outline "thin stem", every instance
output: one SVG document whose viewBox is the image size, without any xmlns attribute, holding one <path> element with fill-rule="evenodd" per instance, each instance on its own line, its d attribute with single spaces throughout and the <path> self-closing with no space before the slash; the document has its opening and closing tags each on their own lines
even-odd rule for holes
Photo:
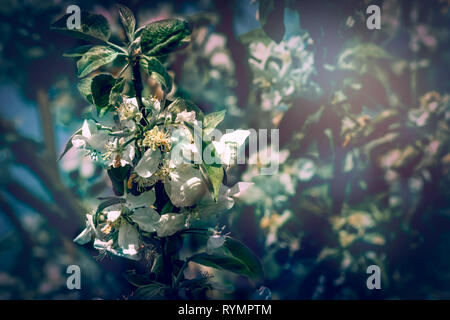
<svg viewBox="0 0 450 320">
<path fill-rule="evenodd" d="M 107 44 L 124 53 L 128 56 L 128 54 L 127 50 L 111 42 L 107 41 L 106 40 L 106 44 Z"/>
<path fill-rule="evenodd" d="M 188 264 L 191 261 L 188 259 L 186 259 L 183 264 L 176 278 L 174 283 L 173 288 L 176 288 L 181 280 L 184 274 L 184 270 L 187 268 Z"/>
<path fill-rule="evenodd" d="M 136 94 L 136 98 L 139 109 L 144 117 L 141 120 L 141 124 L 145 127 L 148 123 L 146 119 L 146 113 L 145 108 L 142 101 L 142 96 L 143 86 L 141 73 L 140 68 L 140 57 L 136 56 L 134 61 L 133 62 L 132 66 L 133 76 L 133 83 Z"/>
<path fill-rule="evenodd" d="M 168 285 L 171 285 L 172 283 L 173 270 L 171 258 L 168 254 L 167 256 L 166 247 L 167 239 L 165 238 L 161 238 L 161 246 L 162 262 L 163 278 L 163 282 Z"/>
<path fill-rule="evenodd" d="M 123 69 L 121 70 L 117 76 L 119 79 L 122 75 L 127 69 L 130 65 L 130 63 L 127 63 Z"/>
</svg>

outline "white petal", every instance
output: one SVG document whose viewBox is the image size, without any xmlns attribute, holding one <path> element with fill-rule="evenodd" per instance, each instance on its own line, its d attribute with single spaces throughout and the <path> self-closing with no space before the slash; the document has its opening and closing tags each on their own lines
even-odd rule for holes
<svg viewBox="0 0 450 320">
<path fill-rule="evenodd" d="M 238 155 L 245 143 L 245 141 L 250 134 L 250 130 L 243 130 L 239 129 L 227 134 L 223 135 L 219 142 L 213 142 L 215 148 L 221 159 L 222 163 L 226 165 L 230 165 L 235 163 Z"/>
<path fill-rule="evenodd" d="M 132 255 L 137 254 L 139 246 L 139 235 L 137 229 L 133 226 L 127 223 L 122 223 L 119 229 L 118 242 L 119 247 L 121 248 L 124 254 Z"/>
<path fill-rule="evenodd" d="M 298 164 L 297 175 L 300 181 L 308 181 L 314 176 L 316 169 L 316 167 L 313 161 L 308 159 L 299 159 Z"/>
<path fill-rule="evenodd" d="M 182 164 L 169 174 L 164 183 L 166 193 L 167 193 L 173 205 L 179 207 L 192 206 L 199 200 L 200 200 L 207 191 L 207 189 L 199 170 L 190 165 Z"/>
<path fill-rule="evenodd" d="M 127 163 L 125 164 L 131 164 L 135 156 L 135 149 L 133 145 L 129 144 L 125 149 L 123 152 L 121 159 Z"/>
<path fill-rule="evenodd" d="M 175 122 L 178 123 L 184 122 L 188 122 L 192 123 L 196 120 L 196 116 L 195 111 L 192 111 L 188 112 L 185 110 L 177 114 Z"/>
<path fill-rule="evenodd" d="M 115 249 L 112 248 L 112 240 L 108 241 L 108 242 L 100 240 L 101 239 L 95 239 L 94 244 L 94 248 L 98 250 L 105 250 L 117 256 L 126 258 L 134 260 L 138 260 L 142 257 L 141 256 L 138 252 L 138 254 L 128 254 L 124 252 L 121 248 Z"/>
<path fill-rule="evenodd" d="M 217 202 L 213 200 L 210 194 L 206 194 L 203 198 L 198 204 L 198 208 L 201 215 L 206 216 L 219 213 L 231 209 L 234 205 L 235 201 L 230 195 L 230 191 L 231 189 L 222 184 L 219 190 L 219 194 L 217 198 Z"/>
<path fill-rule="evenodd" d="M 73 241 L 81 245 L 83 245 L 91 241 L 93 235 L 96 235 L 96 232 L 95 227 L 93 221 L 93 217 L 91 214 L 87 214 L 86 217 L 86 227 Z"/>
<path fill-rule="evenodd" d="M 75 135 L 72 139 L 72 145 L 76 148 L 86 148 L 87 144 L 87 138 L 81 135 Z"/>
<path fill-rule="evenodd" d="M 129 104 L 131 104 L 137 108 L 138 108 L 138 105 L 137 100 L 134 96 L 134 98 L 129 98 L 125 99 L 124 103 Z"/>
<path fill-rule="evenodd" d="M 97 238 L 96 238 L 93 245 L 95 249 L 100 250 L 109 250 L 111 247 L 112 241 L 103 241 Z"/>
<path fill-rule="evenodd" d="M 240 198 L 245 194 L 246 190 L 252 186 L 253 184 L 254 183 L 246 182 L 238 182 L 231 188 L 229 192 L 229 196 L 236 199 L 236 198 Z"/>
<path fill-rule="evenodd" d="M 144 178 L 148 178 L 152 176 L 157 170 L 161 159 L 161 153 L 159 149 L 154 150 L 152 149 L 148 149 L 144 154 L 144 155 L 137 165 L 136 164 L 135 170 L 138 175 Z"/>
<path fill-rule="evenodd" d="M 138 224 L 140 229 L 147 232 L 155 232 L 160 216 L 154 209 L 146 207 L 147 208 L 142 208 L 136 209 L 132 215 L 130 216 L 132 220 Z"/>
<path fill-rule="evenodd" d="M 111 211 L 107 212 L 107 221 L 109 222 L 113 222 L 117 220 L 120 216 L 121 215 L 121 211 L 119 210 L 113 210 L 115 211 Z"/>
<path fill-rule="evenodd" d="M 170 236 L 183 229 L 185 225 L 185 215 L 183 214 L 170 213 L 162 215 L 158 223 L 157 232 L 158 237 L 165 237 Z"/>
<path fill-rule="evenodd" d="M 225 242 L 225 237 L 220 235 L 213 235 L 208 238 L 206 250 L 208 254 L 212 254 L 212 250 L 216 249 L 222 246 Z"/>
<path fill-rule="evenodd" d="M 97 130 L 95 122 L 91 120 L 84 120 L 82 128 L 82 136 L 83 136 L 89 139 L 92 135 L 92 134 L 97 132 Z"/>
<path fill-rule="evenodd" d="M 171 162 L 177 165 L 184 163 L 189 163 L 194 160 L 197 163 L 201 163 L 201 154 L 199 150 L 200 148 L 196 145 L 192 135 L 188 128 L 184 126 L 180 126 L 172 131 L 171 138 L 172 145 L 171 152 Z"/>
<path fill-rule="evenodd" d="M 92 239 L 93 234 L 94 234 L 92 230 L 86 227 L 73 241 L 81 245 L 83 245 L 91 241 Z"/>
<path fill-rule="evenodd" d="M 125 197 L 126 201 L 130 208 L 131 209 L 132 209 L 140 207 L 153 205 L 156 199 L 155 192 L 154 188 L 150 190 L 141 194 L 137 196 L 135 196 L 130 193 L 128 193 Z"/>
<path fill-rule="evenodd" d="M 105 145 L 111 137 L 106 133 L 106 132 L 102 131 L 92 135 L 87 141 L 90 147 L 95 150 L 101 152 L 105 152 Z"/>
<path fill-rule="evenodd" d="M 232 142 L 237 143 L 238 147 L 242 146 L 245 142 L 245 141 L 250 134 L 250 130 L 246 130 L 238 129 L 239 130 L 234 130 L 233 132 L 226 134 L 225 134 L 221 137 L 220 141 L 225 143 Z"/>
</svg>

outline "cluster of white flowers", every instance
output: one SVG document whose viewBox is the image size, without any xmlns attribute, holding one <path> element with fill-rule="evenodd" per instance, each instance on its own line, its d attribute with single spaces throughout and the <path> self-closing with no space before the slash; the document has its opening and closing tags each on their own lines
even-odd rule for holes
<svg viewBox="0 0 450 320">
<path fill-rule="evenodd" d="M 290 106 L 291 101 L 317 88 L 311 88 L 311 83 L 310 78 L 314 71 L 314 56 L 312 51 L 307 51 L 305 42 L 309 40 L 301 36 L 291 36 L 288 40 L 283 41 L 278 44 L 274 42 L 265 43 L 262 41 L 255 41 L 251 43 L 249 47 L 250 53 L 249 65 L 253 73 L 253 82 L 262 90 L 261 97 L 261 108 L 266 111 L 286 111 Z"/>
<path fill-rule="evenodd" d="M 87 151 L 89 155 L 106 167 L 114 169 L 129 167 L 129 173 L 124 182 L 124 195 L 120 197 L 111 197 L 111 205 L 86 216 L 86 227 L 74 241 L 82 245 L 95 238 L 94 247 L 100 250 L 131 259 L 141 259 L 140 251 L 144 246 L 142 236 L 151 234 L 160 238 L 170 236 L 181 230 L 189 227 L 204 216 L 218 213 L 233 207 L 236 198 L 240 197 L 243 190 L 248 187 L 248 183 L 238 183 L 230 188 L 222 184 L 216 197 L 212 196 L 208 176 L 195 159 L 202 159 L 204 137 L 194 139 L 194 127 L 200 124 L 195 111 L 184 110 L 175 112 L 169 108 L 163 109 L 157 99 L 143 100 L 148 115 L 144 117 L 135 98 L 125 98 L 115 112 L 109 112 L 100 119 L 95 117 L 84 121 L 82 128 L 72 137 L 72 145 Z M 154 187 L 157 182 L 163 183 L 165 192 L 170 200 L 161 213 L 156 210 L 155 202 L 157 195 Z M 224 135 L 229 141 L 242 147 L 249 134 L 249 130 L 238 130 L 231 134 Z M 215 152 L 219 159 L 229 158 L 230 148 L 220 140 L 211 142 L 216 148 Z M 134 185 L 137 190 L 137 195 L 130 192 Z"/>
</svg>

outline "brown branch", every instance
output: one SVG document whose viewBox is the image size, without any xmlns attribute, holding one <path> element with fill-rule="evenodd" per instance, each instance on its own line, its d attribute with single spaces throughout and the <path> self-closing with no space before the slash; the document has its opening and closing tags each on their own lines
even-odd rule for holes
<svg viewBox="0 0 450 320">
<path fill-rule="evenodd" d="M 0 133 L 7 137 L 6 142 L 7 146 L 12 152 L 16 163 L 23 165 L 28 168 L 38 177 L 49 192 L 56 203 L 61 209 L 62 216 L 71 220 L 80 227 L 83 223 L 83 216 L 84 210 L 74 196 L 71 191 L 67 189 L 61 181 L 56 169 L 49 165 L 49 160 L 39 152 L 40 146 L 34 141 L 20 135 L 12 125 L 7 121 L 0 119 Z"/>
<path fill-rule="evenodd" d="M 34 242 L 31 238 L 29 234 L 25 229 L 22 223 L 7 200 L 0 194 L 0 209 L 2 213 L 6 216 L 13 226 L 17 231 L 23 242 L 23 252 L 25 255 L 30 252 L 32 247 L 34 246 Z"/>
<path fill-rule="evenodd" d="M 48 203 L 44 201 L 27 188 L 19 183 L 14 181 L 9 181 L 5 184 L 5 188 L 8 193 L 15 198 L 28 206 L 45 217 L 49 223 L 62 233 L 70 237 L 76 234 L 80 229 L 78 224 L 67 220 L 67 219 L 62 218 L 60 210 L 53 204 Z"/>
<path fill-rule="evenodd" d="M 45 152 L 44 154 L 48 161 L 48 164 L 52 166 L 55 174 L 58 174 L 56 159 L 57 159 L 57 153 L 55 144 L 52 115 L 51 114 L 49 99 L 47 91 L 41 88 L 37 89 L 37 103 L 40 114 L 41 120 L 41 126 L 44 139 L 45 148 Z"/>
<path fill-rule="evenodd" d="M 241 108 L 246 108 L 250 89 L 249 75 L 250 73 L 246 59 L 247 55 L 246 50 L 235 34 L 233 26 L 233 11 L 234 1 L 215 0 L 215 4 L 217 11 L 220 15 L 220 22 L 217 27 L 217 31 L 225 34 L 227 38 L 227 47 L 231 54 L 232 59 L 235 66 L 235 75 L 237 84 L 234 90 L 238 100 L 238 106 Z"/>
</svg>

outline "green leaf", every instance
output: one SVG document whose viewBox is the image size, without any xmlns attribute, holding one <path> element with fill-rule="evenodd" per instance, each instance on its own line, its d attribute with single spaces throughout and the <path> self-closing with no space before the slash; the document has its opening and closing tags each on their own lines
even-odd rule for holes
<svg viewBox="0 0 450 320">
<path fill-rule="evenodd" d="M 144 30 L 146 26 L 143 26 L 139 27 L 139 28 L 135 30 L 134 35 L 136 40 L 139 36 L 140 38 L 140 36 Z"/>
<path fill-rule="evenodd" d="M 62 153 L 58 158 L 57 161 L 60 161 L 64 156 L 72 147 L 73 146 L 72 142 L 72 138 L 76 135 L 81 133 L 82 131 L 82 129 L 79 129 L 73 134 L 72 135 L 67 142 L 65 147 Z"/>
<path fill-rule="evenodd" d="M 230 237 L 226 237 L 226 241 L 222 246 L 227 249 L 232 256 L 240 261 L 247 266 L 252 278 L 258 279 L 262 279 L 264 276 L 264 272 L 262 264 L 259 258 L 245 245 L 240 241 L 236 239 Z"/>
<path fill-rule="evenodd" d="M 84 45 L 75 48 L 63 54 L 64 57 L 77 58 L 81 57 L 94 46 L 92 45 Z"/>
<path fill-rule="evenodd" d="M 126 81 L 126 79 L 124 78 L 121 78 L 117 79 L 114 85 L 111 90 L 109 97 L 109 104 L 112 105 L 116 105 L 118 102 L 121 94 L 122 94 Z"/>
<path fill-rule="evenodd" d="M 78 77 L 83 77 L 96 70 L 102 66 L 107 64 L 115 60 L 118 54 L 116 51 L 106 46 L 94 46 L 88 51 L 79 59 L 77 63 L 78 73 Z"/>
<path fill-rule="evenodd" d="M 123 26 L 126 32 L 129 41 L 132 42 L 134 39 L 134 33 L 136 25 L 136 21 L 134 16 L 131 10 L 127 7 L 123 5 L 117 4 L 116 3 L 117 11 L 118 9 L 120 19 Z"/>
<path fill-rule="evenodd" d="M 166 69 L 163 65 L 158 59 L 151 57 L 145 57 L 143 65 L 147 70 L 151 77 L 158 81 L 166 92 L 170 92 L 172 89 L 172 80 Z"/>
<path fill-rule="evenodd" d="M 112 89 L 116 82 L 116 79 L 112 75 L 108 74 L 100 74 L 92 78 L 91 89 L 93 101 L 97 109 L 98 116 L 102 116 L 109 111 L 110 106 L 109 101 L 110 93 Z"/>
<path fill-rule="evenodd" d="M 237 259 L 232 257 L 223 255 L 215 254 L 200 253 L 191 257 L 189 260 L 196 263 L 209 267 L 221 270 L 231 271 L 231 272 L 251 277 L 251 273 L 248 269 L 247 266 Z"/>
<path fill-rule="evenodd" d="M 136 270 L 127 270 L 124 274 L 124 276 L 129 283 L 137 287 L 138 287 L 150 284 L 154 279 L 154 274 L 151 273 L 141 274 L 136 273 Z"/>
<path fill-rule="evenodd" d="M 89 103 L 94 104 L 91 89 L 92 78 L 85 78 L 80 80 L 77 86 L 80 93 Z"/>
<path fill-rule="evenodd" d="M 207 164 L 205 163 L 203 164 L 206 170 L 209 180 L 211 183 L 213 194 L 214 199 L 217 200 L 217 199 L 219 192 L 224 176 L 224 170 L 221 164 Z"/>
<path fill-rule="evenodd" d="M 216 154 L 216 152 L 213 143 L 203 140 L 202 147 L 202 154 L 205 154 L 205 149 L 208 148 L 211 154 L 211 158 L 216 159 L 213 163 L 209 163 L 203 162 L 202 166 L 205 170 L 210 184 L 210 188 L 212 192 L 214 200 L 217 200 L 218 194 L 223 181 L 224 175 L 224 170 L 220 161 Z"/>
<path fill-rule="evenodd" d="M 264 277 L 264 272 L 262 264 L 259 258 L 244 244 L 240 241 L 226 235 L 224 244 L 220 247 L 212 250 L 212 254 L 201 253 L 199 259 L 197 254 L 195 255 L 188 260 L 192 261 L 215 268 L 228 270 L 242 274 L 243 274 L 254 280 L 262 280 Z M 232 260 L 222 260 L 225 261 L 229 261 L 225 264 L 220 266 L 214 266 L 214 264 L 219 264 L 224 257 L 230 258 Z M 195 235 L 208 240 L 208 234 L 204 234 L 196 233 Z M 234 271 L 227 268 L 230 263 L 233 268 L 240 270 L 238 271 Z M 213 258 L 208 260 L 211 255 Z"/>
<path fill-rule="evenodd" d="M 168 213 L 172 212 L 174 207 L 172 203 L 169 200 L 164 206 L 162 209 L 160 214 L 162 215 Z"/>
<path fill-rule="evenodd" d="M 148 24 L 142 32 L 141 37 L 141 48 L 143 53 L 149 56 L 161 56 L 183 48 L 189 44 L 191 31 L 192 31 L 191 26 L 185 21 L 177 19 L 165 19 Z"/>
<path fill-rule="evenodd" d="M 203 124 L 204 129 L 203 130 L 206 135 L 208 135 L 224 120 L 226 112 L 226 110 L 222 110 L 222 111 L 215 112 L 205 115 L 204 119 Z"/>
<path fill-rule="evenodd" d="M 83 12 L 81 15 L 81 22 L 80 29 L 67 29 L 67 20 L 73 14 L 67 14 L 51 25 L 51 29 L 85 40 L 92 41 L 100 40 L 104 41 L 108 41 L 111 33 L 109 24 L 106 18 L 101 15 Z"/>
<path fill-rule="evenodd" d="M 138 299 L 163 299 L 165 298 L 165 294 L 164 294 L 167 289 L 170 289 L 166 285 L 159 283 L 154 282 L 154 283 L 143 286 L 140 286 L 135 292 L 133 296 L 133 298 Z"/>
</svg>

